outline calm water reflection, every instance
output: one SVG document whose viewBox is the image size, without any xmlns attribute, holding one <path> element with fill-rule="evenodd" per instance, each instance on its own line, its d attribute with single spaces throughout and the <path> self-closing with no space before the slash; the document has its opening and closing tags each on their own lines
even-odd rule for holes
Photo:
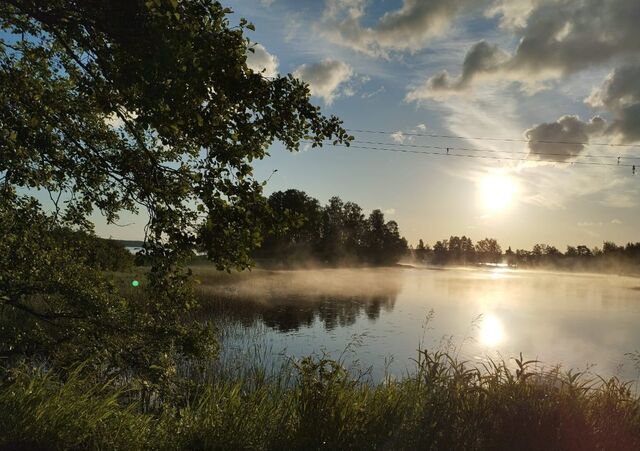
<svg viewBox="0 0 640 451">
<path fill-rule="evenodd" d="M 212 299 L 207 315 L 221 317 L 241 328 L 240 332 L 226 342 L 228 349 L 238 349 L 257 341 L 265 345 L 274 356 L 282 353 L 295 357 L 322 352 L 337 356 L 359 336 L 352 357 L 363 367 L 372 367 L 374 376 L 381 376 L 389 359 L 394 359 L 389 369 L 398 375 L 411 366 L 411 359 L 419 346 L 433 348 L 453 345 L 463 359 L 477 359 L 500 356 L 507 359 L 521 352 L 528 358 L 536 358 L 546 365 L 561 364 L 566 368 L 587 369 L 606 376 L 617 374 L 627 379 L 636 379 L 639 373 L 625 353 L 640 351 L 640 280 L 626 277 L 518 271 L 499 269 L 455 269 L 439 270 L 394 268 L 390 269 L 329 270 L 260 272 L 247 278 L 215 286 L 203 286 L 202 291 Z"/>
</svg>

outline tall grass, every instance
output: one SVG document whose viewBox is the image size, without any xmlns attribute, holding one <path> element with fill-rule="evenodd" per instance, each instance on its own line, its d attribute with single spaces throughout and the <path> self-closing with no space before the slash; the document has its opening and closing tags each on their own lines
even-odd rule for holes
<svg viewBox="0 0 640 451">
<path fill-rule="evenodd" d="M 589 379 L 583 374 L 556 370 L 545 372 L 519 357 L 514 370 L 505 362 L 491 362 L 477 366 L 462 362 L 447 353 L 419 351 L 414 371 L 399 380 L 388 378 L 377 385 L 354 377 L 337 362 L 324 358 L 309 358 L 287 364 L 273 377 L 258 377 L 249 372 L 226 377 L 219 373 L 148 406 L 136 400 L 134 387 L 85 377 L 81 367 L 64 376 L 24 364 L 5 373 L 0 393 L 0 444 L 6 447 L 18 444 L 61 449 L 317 449 L 550 450 L 640 450 L 640 401 L 629 385 L 616 379 Z"/>
</svg>

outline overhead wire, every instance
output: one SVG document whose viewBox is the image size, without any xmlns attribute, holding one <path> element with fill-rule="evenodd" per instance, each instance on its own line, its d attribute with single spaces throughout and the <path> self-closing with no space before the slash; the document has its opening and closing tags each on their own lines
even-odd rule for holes
<svg viewBox="0 0 640 451">
<path fill-rule="evenodd" d="M 436 138 L 449 139 L 479 140 L 492 141 L 534 143 L 575 145 L 594 146 L 624 147 L 635 148 L 640 148 L 640 144 L 608 143 L 599 143 L 572 141 L 540 140 L 510 138 L 488 137 L 476 137 L 456 135 L 418 133 L 414 132 L 410 133 L 400 132 L 405 136 L 412 136 Z M 391 135 L 399 133 L 397 132 L 376 130 L 358 129 L 344 129 L 348 132 L 359 133 L 380 134 Z"/>
<path fill-rule="evenodd" d="M 560 164 L 575 165 L 603 166 L 618 167 L 627 167 L 635 169 L 636 165 L 630 164 L 609 163 L 588 161 L 562 161 L 549 159 L 504 157 L 487 155 L 471 155 L 467 154 L 424 151 L 407 149 L 396 149 L 385 147 L 379 147 L 352 145 L 333 143 L 324 143 L 334 147 L 341 147 L 360 150 L 371 150 L 393 152 L 429 155 L 464 158 L 476 159 L 495 160 L 499 161 L 503 160 L 514 161 L 537 162 L 543 162 Z M 312 143 L 312 141 L 302 141 L 306 143 Z"/>
<path fill-rule="evenodd" d="M 640 160 L 640 156 L 623 156 L 588 154 L 571 154 L 551 152 L 531 152 L 511 150 L 487 149 L 449 146 L 439 146 L 420 144 L 390 143 L 386 142 L 366 141 L 356 139 L 350 142 L 353 143 L 372 145 L 378 145 L 399 147 L 420 148 L 425 148 L 445 150 L 455 150 L 473 152 L 504 153 L 511 154 L 537 155 L 554 156 L 560 156 L 570 158 L 608 158 L 630 160 Z"/>
</svg>

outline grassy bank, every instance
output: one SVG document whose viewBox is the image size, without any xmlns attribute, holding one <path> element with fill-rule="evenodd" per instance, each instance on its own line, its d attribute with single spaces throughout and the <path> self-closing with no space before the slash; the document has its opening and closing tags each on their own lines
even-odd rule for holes
<svg viewBox="0 0 640 451">
<path fill-rule="evenodd" d="M 352 377 L 334 361 L 309 359 L 287 365 L 274 378 L 260 377 L 260 373 L 232 379 L 220 374 L 202 374 L 155 392 L 152 397 L 144 387 L 86 376 L 82 367 L 63 375 L 25 364 L 6 373 L 0 392 L 0 442 L 5 448 L 20 444 L 41 449 L 95 448 L 144 449 L 430 449 L 446 450 L 515 449 L 623 450 L 640 449 L 640 401 L 629 385 L 616 380 L 588 380 L 578 374 L 533 370 L 533 364 L 518 360 L 515 371 L 502 362 L 475 367 L 441 353 L 420 352 L 414 372 L 401 380 L 387 380 L 377 386 Z"/>
</svg>

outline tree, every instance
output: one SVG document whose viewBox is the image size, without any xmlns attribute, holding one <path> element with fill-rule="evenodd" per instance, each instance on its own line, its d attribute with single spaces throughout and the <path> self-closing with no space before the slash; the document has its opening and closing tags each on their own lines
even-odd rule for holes
<svg viewBox="0 0 640 451">
<path fill-rule="evenodd" d="M 567 251 L 566 249 L 565 256 L 568 257 L 576 257 L 578 256 L 578 252 L 576 247 L 572 246 L 567 246 Z"/>
<path fill-rule="evenodd" d="M 517 259 L 516 255 L 513 251 L 510 246 L 509 246 L 507 250 L 505 252 L 505 259 L 508 266 L 516 266 L 517 264 Z"/>
<path fill-rule="evenodd" d="M 366 230 L 364 239 L 368 262 L 375 264 L 388 264 L 397 262 L 399 258 L 407 252 L 407 241 L 400 236 L 397 223 L 394 221 L 385 222 L 384 214 L 378 209 L 372 211 L 366 223 Z"/>
<path fill-rule="evenodd" d="M 476 251 L 478 255 L 480 261 L 486 263 L 492 263 L 496 264 L 499 263 L 502 257 L 502 252 L 501 248 L 495 239 L 489 238 L 485 238 L 485 239 L 478 241 L 476 245 Z"/>
<path fill-rule="evenodd" d="M 322 260 L 334 264 L 340 262 L 348 255 L 345 246 L 344 225 L 344 203 L 338 196 L 334 196 L 329 199 L 329 203 L 322 210 L 321 240 L 318 244 L 318 253 L 322 256 Z"/>
<path fill-rule="evenodd" d="M 575 248 L 577 249 L 577 254 L 579 257 L 586 258 L 590 257 L 593 255 L 590 249 L 585 245 L 579 245 Z"/>
<path fill-rule="evenodd" d="M 4 33 L 0 41 L 0 167 L 2 187 L 0 205 L 3 243 L 0 247 L 0 302 L 10 314 L 20 316 L 3 333 L 0 355 L 38 352 L 53 355 L 62 344 L 84 356 L 103 357 L 117 368 L 131 362 L 141 369 L 161 366 L 169 355 L 188 354 L 205 348 L 204 329 L 182 323 L 183 314 L 195 304 L 187 273 L 180 262 L 199 245 L 220 269 L 243 268 L 251 264 L 250 251 L 261 242 L 269 206 L 262 195 L 263 183 L 252 177 L 252 161 L 266 156 L 269 145 L 279 139 L 288 150 L 297 150 L 303 137 L 318 146 L 326 139 L 348 143 L 349 137 L 336 117 L 323 117 L 317 107 L 310 105 L 308 86 L 289 75 L 270 80 L 246 67 L 246 54 L 252 48 L 243 31 L 254 27 L 242 19 L 237 27 L 229 23 L 230 10 L 216 1 L 126 0 L 50 1 L 10 0 L 0 3 L 0 23 Z M 90 214 L 96 209 L 114 224 L 123 210 L 148 216 L 144 252 L 151 265 L 143 303 L 125 296 L 92 265 L 82 266 L 83 247 L 67 249 L 60 236 L 66 230 L 91 231 Z M 50 194 L 50 208 L 46 208 L 33 197 L 33 188 Z"/>
<path fill-rule="evenodd" d="M 448 263 L 448 240 L 441 240 L 443 241 L 438 241 L 434 244 L 433 249 L 433 263 L 442 265 Z"/>
<path fill-rule="evenodd" d="M 618 255 L 624 252 L 624 246 L 619 246 L 614 243 L 615 242 L 605 241 L 603 244 L 602 252 L 607 255 Z"/>
<path fill-rule="evenodd" d="M 423 262 L 426 260 L 429 249 L 428 245 L 425 245 L 422 239 L 419 239 L 418 245 L 416 247 L 414 251 L 415 257 L 418 262 Z"/>
<path fill-rule="evenodd" d="M 264 257 L 276 258 L 281 261 L 297 260 L 309 258 L 320 237 L 319 223 L 322 215 L 319 202 L 302 191 L 293 189 L 275 192 L 268 197 L 268 204 L 274 216 L 273 225 L 273 230 L 265 236 L 264 242 L 257 254 Z"/>
</svg>

